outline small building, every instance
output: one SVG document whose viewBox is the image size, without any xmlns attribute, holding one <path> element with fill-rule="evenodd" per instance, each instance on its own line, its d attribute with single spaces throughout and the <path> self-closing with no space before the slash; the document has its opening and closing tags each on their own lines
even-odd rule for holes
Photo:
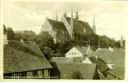
<svg viewBox="0 0 128 82">
<path fill-rule="evenodd" d="M 99 78 L 98 75 L 96 67 L 96 64 L 90 64 L 76 63 L 62 63 L 56 62 L 56 69 L 59 71 L 56 71 L 58 75 L 58 78 L 63 79 L 89 79 L 87 80 L 92 79 L 98 79 Z"/>
<path fill-rule="evenodd" d="M 72 48 L 65 54 L 66 58 L 69 58 L 75 60 L 79 60 L 79 62 L 82 62 L 83 60 L 84 59 L 92 55 L 93 55 L 93 51 L 90 46 L 86 47 L 81 47 L 77 46 Z"/>
<path fill-rule="evenodd" d="M 4 45 L 4 78 L 7 79 L 12 79 L 29 78 L 50 78 L 50 71 L 52 67 L 45 57 L 42 53 L 39 48 L 35 42 L 27 41 L 29 42 L 12 41 L 8 41 L 8 44 Z"/>
</svg>

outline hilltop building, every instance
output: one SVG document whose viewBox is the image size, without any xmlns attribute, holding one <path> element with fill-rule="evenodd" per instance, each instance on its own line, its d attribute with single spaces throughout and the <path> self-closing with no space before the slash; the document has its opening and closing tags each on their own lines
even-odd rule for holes
<svg viewBox="0 0 128 82">
<path fill-rule="evenodd" d="M 91 27 L 87 22 L 83 21 L 82 22 L 79 18 L 78 12 L 77 11 L 75 17 L 73 17 L 73 11 L 71 11 L 71 17 L 69 17 L 66 15 L 66 11 L 64 14 L 61 19 L 61 21 L 58 21 L 58 17 L 56 12 L 56 20 L 51 19 L 47 18 L 46 19 L 44 25 L 42 25 L 42 27 L 41 31 L 46 31 L 53 37 L 54 43 L 60 43 L 64 42 L 68 40 L 72 40 L 70 39 L 74 40 L 76 37 L 77 36 L 82 36 L 92 34 L 96 33 L 95 32 L 94 30 L 95 26 L 95 21 L 92 29 Z"/>
</svg>

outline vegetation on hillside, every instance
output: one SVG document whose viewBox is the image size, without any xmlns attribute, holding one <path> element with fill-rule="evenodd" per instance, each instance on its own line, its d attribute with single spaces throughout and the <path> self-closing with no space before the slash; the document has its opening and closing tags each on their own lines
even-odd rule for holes
<svg viewBox="0 0 128 82">
<path fill-rule="evenodd" d="M 17 32 L 18 31 L 12 31 L 14 30 L 10 27 L 6 28 L 5 25 L 3 25 L 4 29 L 3 29 L 5 33 L 6 31 L 8 38 L 8 40 L 16 40 L 20 41 L 22 39 L 25 41 L 35 41 L 43 53 L 46 57 L 48 59 L 49 59 L 54 56 L 64 56 L 65 53 L 74 46 L 86 46 L 90 45 L 95 49 L 99 48 L 97 47 L 106 48 L 111 47 L 115 48 L 119 48 L 121 47 L 120 44 L 120 40 L 117 40 L 117 41 L 108 37 L 104 35 L 102 36 L 95 34 L 85 35 L 83 36 L 75 35 L 75 39 L 73 40 L 69 40 L 63 43 L 60 43 L 54 44 L 53 38 L 48 34 L 50 33 L 45 32 L 41 32 L 38 34 L 34 33 L 36 32 L 26 30 Z M 124 39 L 124 43 L 125 45 L 125 41 Z"/>
</svg>

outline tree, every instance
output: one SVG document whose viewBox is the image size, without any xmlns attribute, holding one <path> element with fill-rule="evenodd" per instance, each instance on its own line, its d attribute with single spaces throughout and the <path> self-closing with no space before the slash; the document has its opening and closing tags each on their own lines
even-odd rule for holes
<svg viewBox="0 0 128 82">
<path fill-rule="evenodd" d="M 22 31 L 15 32 L 15 40 L 19 40 L 23 39 L 25 41 L 33 41 L 36 35 L 35 32 L 26 30 Z"/>
<path fill-rule="evenodd" d="M 41 49 L 41 50 L 47 59 L 51 59 L 50 58 L 55 56 L 54 53 L 54 51 L 50 48 L 46 46 Z"/>
<path fill-rule="evenodd" d="M 36 35 L 34 39 L 37 44 L 47 59 L 49 59 L 54 56 L 54 50 L 50 49 L 53 47 L 54 43 L 52 38 L 51 35 L 50 35 L 46 32 L 42 32 L 40 33 L 37 35 Z"/>
<path fill-rule="evenodd" d="M 39 46 L 41 48 L 45 46 L 52 47 L 54 44 L 54 42 L 51 36 L 51 34 L 50 36 L 48 32 L 42 32 L 37 35 L 36 36 L 34 39 Z"/>
<path fill-rule="evenodd" d="M 9 26 L 6 30 L 7 34 L 7 39 L 10 40 L 15 40 L 15 35 L 13 29 L 10 27 Z"/>
</svg>

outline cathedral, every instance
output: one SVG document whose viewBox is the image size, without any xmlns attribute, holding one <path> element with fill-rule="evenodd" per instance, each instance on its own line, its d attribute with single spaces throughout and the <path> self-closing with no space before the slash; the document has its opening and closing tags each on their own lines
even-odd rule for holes
<svg viewBox="0 0 128 82">
<path fill-rule="evenodd" d="M 42 27 L 41 31 L 45 31 L 47 32 L 53 37 L 54 43 L 62 43 L 68 40 L 72 40 L 70 39 L 74 40 L 75 39 L 75 35 L 77 35 L 82 36 L 96 33 L 95 20 L 93 20 L 93 25 L 91 29 L 91 27 L 87 22 L 83 21 L 82 22 L 79 18 L 78 12 L 75 13 L 75 17 L 73 17 L 73 13 L 71 10 L 71 17 L 68 17 L 66 14 L 66 12 L 64 13 L 60 21 L 58 21 L 57 13 L 56 16 L 56 20 L 51 19 L 47 18 L 46 18 L 45 22 L 42 26 Z"/>
</svg>

